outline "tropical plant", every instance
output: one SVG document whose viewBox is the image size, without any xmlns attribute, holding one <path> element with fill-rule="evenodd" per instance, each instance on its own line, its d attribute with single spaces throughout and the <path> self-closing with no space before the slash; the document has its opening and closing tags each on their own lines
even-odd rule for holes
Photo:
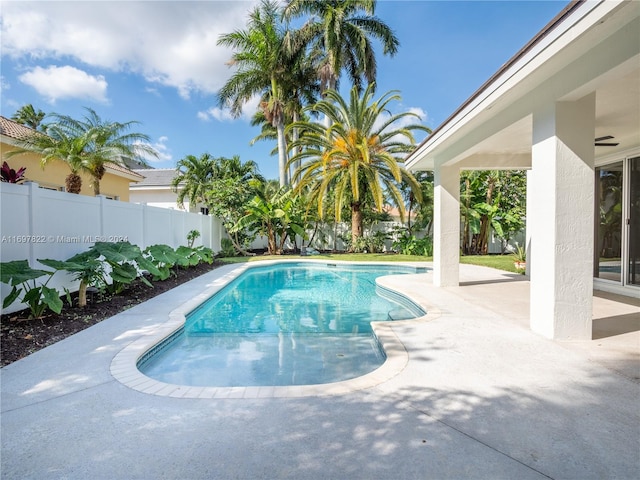
<svg viewBox="0 0 640 480">
<path fill-rule="evenodd" d="M 188 232 L 187 237 L 188 247 L 193 249 L 193 245 L 196 239 L 200 237 L 200 232 L 197 230 L 192 230 Z"/>
<path fill-rule="evenodd" d="M 310 44 L 314 50 L 324 52 L 324 57 L 319 64 L 318 73 L 323 90 L 337 90 L 340 75 L 343 70 L 347 71 L 354 86 L 360 91 L 363 86 L 363 78 L 368 83 L 374 83 L 376 78 L 376 62 L 372 39 L 379 40 L 383 47 L 383 54 L 393 56 L 398 50 L 399 42 L 391 28 L 375 16 L 376 0 L 290 0 L 283 9 L 284 18 L 291 19 L 306 15 L 311 17 L 300 30 L 300 36 Z"/>
<path fill-rule="evenodd" d="M 18 123 L 22 124 L 35 130 L 42 128 L 42 122 L 47 115 L 41 110 L 36 111 L 32 104 L 26 104 L 18 109 L 11 118 L 13 120 Z"/>
<path fill-rule="evenodd" d="M 407 211 L 407 228 L 410 234 L 415 230 L 418 231 L 423 230 L 430 236 L 433 219 L 433 172 L 423 171 L 414 172 L 414 176 L 420 187 L 422 199 L 419 203 L 416 197 L 409 185 L 404 183 L 400 186 L 404 198 Z"/>
<path fill-rule="evenodd" d="M 477 171 L 463 172 L 461 176 L 461 215 L 463 220 L 462 247 L 463 254 L 475 254 L 486 255 L 488 251 L 488 245 L 491 228 L 502 239 L 504 248 L 512 236 L 523 229 L 525 224 L 526 178 L 524 171 L 494 171 Z"/>
<path fill-rule="evenodd" d="M 427 236 L 422 238 L 418 238 L 409 231 L 404 229 L 397 237 L 393 244 L 393 249 L 404 255 L 433 256 L 433 242 L 431 237 Z"/>
<path fill-rule="evenodd" d="M 131 284 L 136 278 L 140 278 L 140 280 L 148 286 L 152 288 L 152 284 L 142 275 L 139 266 L 143 269 L 148 270 L 149 265 L 145 263 L 142 253 L 139 247 L 128 242 L 97 242 L 89 249 L 96 252 L 109 265 L 110 269 L 108 273 L 111 279 L 111 283 L 104 286 L 108 291 L 113 294 L 121 293 L 127 285 Z"/>
<path fill-rule="evenodd" d="M 255 185 L 259 185 L 265 179 L 259 174 L 257 164 L 252 161 L 242 162 L 238 156 L 230 158 L 220 157 L 217 161 L 214 174 L 206 194 L 206 201 L 211 213 L 221 220 L 239 254 L 247 255 L 246 246 L 250 241 L 245 231 L 236 230 L 232 228 L 245 213 L 245 205 L 256 195 Z"/>
<path fill-rule="evenodd" d="M 294 204 L 291 190 L 284 187 L 278 188 L 268 183 L 260 183 L 253 181 L 256 192 L 256 196 L 245 205 L 245 214 L 230 231 L 247 229 L 267 238 L 268 254 L 281 254 L 287 239 L 291 235 L 305 235 L 303 226 L 297 223 L 292 214 L 294 210 Z"/>
<path fill-rule="evenodd" d="M 516 262 L 526 262 L 526 249 L 525 247 L 520 245 L 516 242 L 515 252 L 513 253 L 513 257 Z"/>
<path fill-rule="evenodd" d="M 131 127 L 138 122 L 132 121 L 124 123 L 103 121 L 92 109 L 87 108 L 87 114 L 82 122 L 68 116 L 56 114 L 49 115 L 55 120 L 46 126 L 43 132 L 37 132 L 18 142 L 18 149 L 8 152 L 7 157 L 34 152 L 42 155 L 41 164 L 43 168 L 53 159 L 65 161 L 72 172 L 65 180 L 66 190 L 71 193 L 81 193 L 82 181 L 79 172 L 86 172 L 92 179 L 92 185 L 95 195 L 100 194 L 100 182 L 106 171 L 106 166 L 110 163 L 126 167 L 126 161 L 137 159 L 141 164 L 141 155 L 157 156 L 157 152 L 148 144 L 149 137 L 143 134 L 130 132 Z"/>
<path fill-rule="evenodd" d="M 10 285 L 12 289 L 3 302 L 3 309 L 7 308 L 17 300 L 27 304 L 30 312 L 30 318 L 37 318 L 41 317 L 47 308 L 56 313 L 60 313 L 63 303 L 57 290 L 46 286 L 56 271 L 32 269 L 29 265 L 27 260 L 14 261 L 0 263 L 0 282 Z M 37 284 L 36 280 L 44 276 L 48 276 L 47 280 L 43 283 Z"/>
<path fill-rule="evenodd" d="M 403 219 L 405 214 L 404 201 L 398 185 L 403 181 L 407 183 L 419 201 L 421 197 L 420 186 L 412 175 L 401 164 L 405 153 L 412 151 L 415 140 L 412 131 L 429 131 L 425 126 L 415 123 L 399 127 L 396 123 L 403 119 L 419 118 L 415 113 L 407 112 L 392 115 L 388 113 L 389 103 L 401 99 L 396 92 L 388 92 L 377 100 L 372 100 L 374 87 L 372 83 L 360 97 L 356 87 L 352 88 L 348 105 L 336 90 L 326 91 L 326 98 L 311 108 L 329 117 L 332 125 L 328 127 L 315 122 L 303 122 L 301 138 L 291 144 L 291 148 L 303 148 L 291 161 L 302 160 L 302 165 L 294 174 L 298 192 L 308 188 L 310 200 L 316 204 L 320 217 L 324 217 L 324 203 L 333 194 L 335 218 L 338 223 L 341 219 L 343 205 L 348 204 L 351 211 L 352 233 L 353 242 L 363 234 L 363 210 L 370 208 L 381 212 L 387 200 L 397 206 Z M 298 126 L 292 123 L 291 128 Z"/>
<path fill-rule="evenodd" d="M 183 209 L 185 199 L 188 199 L 190 211 L 195 211 L 196 204 L 205 202 L 206 194 L 209 187 L 209 183 L 213 177 L 216 161 L 210 154 L 205 153 L 197 157 L 193 155 L 188 155 L 177 162 L 176 169 L 176 174 L 171 183 L 172 188 L 177 194 L 177 204 Z"/>
<path fill-rule="evenodd" d="M 261 97 L 260 107 L 266 120 L 277 130 L 279 178 L 281 187 L 289 183 L 286 172 L 287 148 L 284 130 L 285 123 L 287 95 L 291 93 L 288 87 L 293 83 L 289 81 L 291 71 L 297 61 L 296 57 L 305 53 L 302 47 L 295 49 L 296 42 L 292 41 L 291 35 L 282 24 L 277 1 L 263 0 L 250 14 L 247 29 L 221 35 L 217 44 L 232 48 L 234 52 L 229 64 L 235 67 L 236 71 L 219 91 L 219 104 L 223 107 L 229 107 L 232 115 L 239 116 L 245 103 L 256 96 Z"/>
<path fill-rule="evenodd" d="M 236 250 L 233 243 L 230 238 L 221 238 L 221 249 L 217 256 L 224 257 L 232 257 L 237 256 L 238 252 Z"/>
<path fill-rule="evenodd" d="M 171 276 L 171 268 L 179 262 L 185 263 L 182 259 L 183 255 L 177 254 L 175 250 L 169 246 L 164 244 L 156 244 L 146 248 L 143 253 L 146 259 L 152 263 L 155 270 L 152 272 L 153 280 L 165 280 Z"/>
<path fill-rule="evenodd" d="M 97 258 L 101 255 L 94 249 L 77 254 L 65 261 L 50 259 L 38 259 L 39 262 L 58 271 L 66 271 L 72 274 L 75 280 L 80 280 L 78 295 L 78 307 L 85 307 L 87 304 L 87 288 L 92 286 L 96 287 L 100 290 L 104 290 L 107 284 L 106 277 L 107 276 L 103 262 Z M 69 292 L 66 289 L 68 302 L 71 305 Z"/>
<path fill-rule="evenodd" d="M 100 195 L 100 182 L 106 172 L 106 167 L 110 164 L 126 167 L 128 162 L 136 162 L 145 166 L 145 156 L 158 157 L 158 152 L 148 143 L 151 139 L 148 135 L 131 131 L 134 125 L 140 124 L 136 121 L 120 122 L 105 121 L 92 109 L 85 107 L 87 113 L 83 120 L 79 121 L 67 116 L 53 114 L 56 123 L 69 132 L 72 137 L 83 138 L 86 146 L 82 160 L 83 169 L 91 176 L 94 195 Z"/>
<path fill-rule="evenodd" d="M 85 170 L 84 158 L 88 149 L 88 139 L 82 136 L 78 136 L 61 126 L 56 124 L 47 125 L 44 133 L 37 132 L 17 142 L 18 148 L 4 154 L 9 158 L 16 156 L 35 152 L 41 155 L 41 165 L 43 169 L 51 160 L 60 160 L 66 163 L 70 170 L 70 174 L 65 179 L 66 192 L 79 194 L 82 187 L 82 179 L 79 173 Z"/>
<path fill-rule="evenodd" d="M 11 168 L 5 160 L 2 165 L 0 172 L 0 177 L 2 182 L 9 183 L 19 184 L 25 181 L 24 175 L 27 167 L 20 167 L 17 171 Z"/>
</svg>

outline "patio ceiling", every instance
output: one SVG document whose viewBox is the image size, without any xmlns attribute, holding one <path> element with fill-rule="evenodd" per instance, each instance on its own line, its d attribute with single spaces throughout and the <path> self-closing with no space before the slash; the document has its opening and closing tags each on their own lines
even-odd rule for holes
<svg viewBox="0 0 640 480">
<path fill-rule="evenodd" d="M 594 92 L 596 96 L 596 124 L 594 138 L 609 136 L 615 137 L 607 141 L 619 145 L 594 147 L 596 159 L 626 152 L 640 145 L 640 2 L 605 2 L 596 8 L 586 3 L 573 5 L 569 15 L 555 19 L 548 27 L 477 92 L 407 158 L 406 165 L 413 170 L 431 170 L 437 165 L 458 165 L 463 169 L 531 168 L 531 160 L 533 111 L 543 102 L 572 101 Z"/>
</svg>

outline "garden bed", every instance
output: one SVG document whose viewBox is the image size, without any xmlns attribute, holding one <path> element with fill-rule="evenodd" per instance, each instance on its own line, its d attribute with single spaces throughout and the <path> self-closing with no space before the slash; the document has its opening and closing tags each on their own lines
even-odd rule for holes
<svg viewBox="0 0 640 480">
<path fill-rule="evenodd" d="M 120 295 L 101 298 L 98 294 L 85 308 L 71 307 L 64 300 L 64 307 L 59 315 L 48 311 L 39 319 L 28 319 L 28 310 L 0 315 L 0 365 L 5 366 L 108 318 L 214 269 L 222 265 L 219 261 L 212 264 L 203 263 L 187 268 L 174 268 L 176 274 L 163 281 L 155 281 L 152 288 L 137 280 L 131 284 Z M 73 305 L 77 304 L 77 294 L 72 295 Z"/>
</svg>

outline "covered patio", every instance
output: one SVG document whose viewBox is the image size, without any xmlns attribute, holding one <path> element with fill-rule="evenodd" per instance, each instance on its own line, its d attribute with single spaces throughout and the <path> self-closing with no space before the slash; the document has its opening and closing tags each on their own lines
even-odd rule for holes
<svg viewBox="0 0 640 480">
<path fill-rule="evenodd" d="M 434 285 L 440 287 L 459 286 L 460 222 L 460 174 L 461 170 L 527 169 L 527 273 L 531 279 L 529 317 L 531 330 L 548 338 L 560 340 L 591 340 L 594 334 L 593 315 L 593 288 L 640 299 L 640 2 L 579 1 L 571 3 L 424 141 L 405 161 L 412 171 L 433 170 L 435 179 L 434 232 Z M 606 193 L 602 179 L 615 168 L 619 191 L 617 229 L 609 238 L 614 244 L 609 259 L 603 247 L 600 214 L 605 207 L 611 209 L 613 199 Z"/>
</svg>

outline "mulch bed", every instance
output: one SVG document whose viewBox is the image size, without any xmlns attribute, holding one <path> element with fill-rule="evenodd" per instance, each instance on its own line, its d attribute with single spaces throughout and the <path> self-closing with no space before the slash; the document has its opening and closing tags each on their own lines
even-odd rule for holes
<svg viewBox="0 0 640 480">
<path fill-rule="evenodd" d="M 76 296 L 72 296 L 74 306 L 70 307 L 64 298 L 64 305 L 60 315 L 48 311 L 42 318 L 28 320 L 29 310 L 0 315 L 0 366 L 5 366 L 119 313 L 201 275 L 224 264 L 215 261 L 212 265 L 202 264 L 186 269 L 177 269 L 175 275 L 164 281 L 153 282 L 153 289 L 138 281 L 133 283 L 119 295 L 101 298 L 97 294 L 94 301 L 83 308 L 76 307 Z"/>
</svg>

